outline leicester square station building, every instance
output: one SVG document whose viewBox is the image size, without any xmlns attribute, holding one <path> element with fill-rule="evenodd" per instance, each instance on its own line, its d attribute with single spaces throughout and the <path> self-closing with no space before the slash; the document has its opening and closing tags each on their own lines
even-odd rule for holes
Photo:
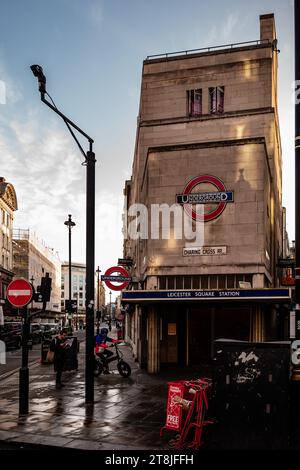
<svg viewBox="0 0 300 470">
<path fill-rule="evenodd" d="M 178 204 L 194 221 L 202 217 L 204 228 L 204 241 L 201 246 L 191 248 L 185 239 L 129 239 L 124 239 L 124 257 L 133 259 L 131 271 L 133 282 L 122 294 L 122 303 L 126 313 L 126 340 L 131 343 L 136 360 L 151 373 L 158 373 L 162 367 L 174 365 L 183 367 L 209 364 L 214 355 L 214 340 L 220 338 L 257 342 L 285 340 L 290 336 L 289 322 L 291 305 L 291 289 L 282 285 L 278 260 L 286 257 L 286 235 L 282 202 L 282 158 L 277 104 L 277 78 L 278 54 L 274 14 L 260 16 L 260 39 L 251 42 L 147 57 L 143 64 L 140 102 L 132 176 L 125 184 L 125 210 L 137 203 L 145 205 L 149 210 L 152 204 Z M 201 202 L 205 212 L 197 213 L 195 201 Z"/>
</svg>

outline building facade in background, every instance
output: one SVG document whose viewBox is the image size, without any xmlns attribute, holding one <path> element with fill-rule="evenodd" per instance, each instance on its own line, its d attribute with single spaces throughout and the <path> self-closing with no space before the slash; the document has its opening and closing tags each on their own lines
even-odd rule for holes
<svg viewBox="0 0 300 470">
<path fill-rule="evenodd" d="M 86 306 L 85 308 L 86 286 L 86 265 L 82 263 L 72 263 L 71 268 L 71 300 L 77 300 L 77 313 L 73 313 L 73 319 L 77 325 L 81 324 L 85 324 Z M 65 301 L 69 299 L 69 263 L 65 262 L 62 264 L 61 281 L 61 308 L 64 313 L 65 311 Z M 99 302 L 100 312 L 105 308 L 105 290 L 102 282 L 99 279 Z M 95 295 L 94 299 L 96 307 L 95 308 L 95 313 L 97 306 L 97 297 L 98 293 L 97 288 L 97 277 L 95 273 Z"/>
<path fill-rule="evenodd" d="M 0 228 L 1 226 L 0 235 L 0 306 L 4 307 L 4 311 L 6 312 L 10 311 L 10 306 L 6 300 L 6 292 L 8 284 L 11 282 L 13 275 L 13 251 L 12 246 L 14 213 L 18 208 L 16 193 L 12 184 L 7 182 L 4 177 L 0 177 Z"/>
<path fill-rule="evenodd" d="M 41 278 L 45 276 L 47 272 L 52 280 L 51 289 L 51 298 L 47 305 L 46 312 L 42 317 L 48 317 L 52 319 L 60 320 L 61 304 L 61 293 L 60 289 L 61 273 L 61 262 L 57 252 L 50 248 L 41 240 L 37 237 L 35 233 L 28 229 L 15 229 L 13 232 L 13 269 L 15 277 L 22 277 L 29 281 L 34 285 L 35 289 L 41 284 Z M 30 306 L 33 310 L 37 310 L 41 309 L 42 304 L 34 302 Z"/>
<path fill-rule="evenodd" d="M 280 274 L 277 268 L 277 259 L 284 256 L 287 242 L 284 238 L 284 212 L 282 206 L 282 158 L 277 103 L 277 45 L 274 14 L 260 16 L 260 39 L 252 42 L 183 53 L 148 57 L 143 64 L 140 105 L 132 177 L 125 185 L 125 218 L 133 204 L 143 204 L 150 214 L 154 204 L 175 205 L 195 226 L 196 221 L 204 225 L 204 239 L 200 246 L 191 245 L 185 237 L 177 238 L 171 221 L 170 236 L 165 237 L 160 223 L 160 238 L 137 239 L 127 238 L 124 242 L 124 256 L 134 260 L 132 290 L 123 292 L 122 300 L 127 310 L 127 340 L 131 342 L 136 358 L 152 373 L 158 372 L 162 364 L 194 365 L 210 361 L 214 354 L 214 339 L 219 338 L 259 341 L 285 338 L 288 333 L 288 318 L 289 290 L 280 289 Z"/>
</svg>

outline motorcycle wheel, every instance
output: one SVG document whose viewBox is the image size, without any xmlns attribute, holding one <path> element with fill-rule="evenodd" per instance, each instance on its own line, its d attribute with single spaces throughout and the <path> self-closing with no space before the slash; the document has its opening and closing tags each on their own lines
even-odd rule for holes
<svg viewBox="0 0 300 470">
<path fill-rule="evenodd" d="M 100 376 L 103 371 L 103 366 L 99 361 L 95 361 L 94 374 L 95 378 L 96 377 Z"/>
<path fill-rule="evenodd" d="M 121 361 L 117 364 L 118 372 L 119 372 L 121 376 L 125 377 L 129 377 L 131 374 L 131 367 L 125 361 Z"/>
</svg>

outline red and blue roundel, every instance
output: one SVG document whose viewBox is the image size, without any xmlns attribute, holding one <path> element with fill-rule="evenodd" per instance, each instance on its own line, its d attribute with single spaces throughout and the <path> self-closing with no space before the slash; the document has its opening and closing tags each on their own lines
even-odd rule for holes
<svg viewBox="0 0 300 470">
<path fill-rule="evenodd" d="M 176 195 L 176 202 L 183 205 L 185 212 L 194 220 L 207 222 L 215 219 L 220 216 L 228 203 L 233 202 L 233 191 L 228 191 L 226 188 L 224 183 L 217 177 L 209 175 L 202 175 L 191 180 L 186 186 L 182 194 Z M 198 186 L 209 184 L 215 187 L 218 191 L 192 191 Z M 197 204 L 206 205 L 208 209 L 204 210 L 204 214 L 196 211 L 194 207 Z"/>
</svg>

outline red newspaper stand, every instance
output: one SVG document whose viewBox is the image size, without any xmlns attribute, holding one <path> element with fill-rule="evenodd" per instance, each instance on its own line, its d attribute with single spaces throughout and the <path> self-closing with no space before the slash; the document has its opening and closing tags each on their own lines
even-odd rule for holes
<svg viewBox="0 0 300 470">
<path fill-rule="evenodd" d="M 184 381 L 180 381 L 176 382 L 168 382 L 168 391 L 167 412 L 166 423 L 164 427 L 162 427 L 160 433 L 161 437 L 164 429 L 168 429 L 180 432 L 182 427 L 182 407 L 179 402 L 178 398 L 183 400 L 184 392 Z"/>
<path fill-rule="evenodd" d="M 205 414 L 208 408 L 208 393 L 211 387 L 211 383 L 210 379 L 198 379 L 189 381 L 168 382 L 168 389 L 167 414 L 166 425 L 161 428 L 160 434 L 161 438 L 165 429 L 176 431 L 179 433 L 175 438 L 169 442 L 177 449 L 183 449 L 188 448 L 197 450 L 201 445 L 202 441 L 203 426 L 213 422 L 205 420 Z"/>
</svg>

